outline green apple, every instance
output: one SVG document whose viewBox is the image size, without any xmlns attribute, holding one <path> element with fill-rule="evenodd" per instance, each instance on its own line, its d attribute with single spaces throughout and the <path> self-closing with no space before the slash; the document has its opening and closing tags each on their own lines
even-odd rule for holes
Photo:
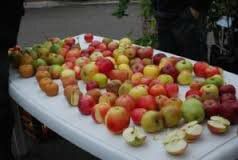
<svg viewBox="0 0 238 160">
<path fill-rule="evenodd" d="M 55 79 L 61 78 L 60 77 L 62 70 L 63 72 L 63 67 L 59 65 L 52 65 L 51 67 L 50 65 L 49 71 L 51 75 L 52 78 Z"/>
<path fill-rule="evenodd" d="M 54 53 L 58 53 L 61 47 L 59 44 L 55 43 L 50 47 L 50 52 Z"/>
<path fill-rule="evenodd" d="M 49 49 L 45 47 L 40 46 L 36 46 L 36 50 L 38 54 L 39 57 L 45 59 L 47 58 L 49 53 Z"/>
<path fill-rule="evenodd" d="M 198 121 L 198 123 L 202 122 L 204 120 L 205 114 L 202 102 L 201 102 L 198 100 L 194 98 L 190 98 L 186 100 L 185 100 L 182 105 L 181 112 L 182 110 L 182 115 L 185 121 L 187 122 L 196 121 L 194 120 Z"/>
<path fill-rule="evenodd" d="M 133 97 L 135 99 L 137 99 L 141 97 L 141 96 L 145 96 L 148 95 L 148 91 L 147 90 L 144 86 L 140 85 L 134 87 L 129 91 L 129 95 Z"/>
<path fill-rule="evenodd" d="M 103 57 L 103 54 L 101 52 L 97 51 L 93 52 L 90 56 L 90 60 L 95 62 L 98 58 Z"/>
<path fill-rule="evenodd" d="M 58 55 L 58 54 L 53 53 L 49 55 L 48 59 L 48 63 L 52 65 L 55 64 L 62 65 L 64 62 L 64 57 L 62 55 Z"/>
<path fill-rule="evenodd" d="M 125 48 L 127 48 L 131 46 L 132 45 L 132 41 L 128 38 L 125 37 L 125 38 L 120 39 L 119 42 L 119 46 Z"/>
<path fill-rule="evenodd" d="M 182 117 L 181 111 L 178 107 L 170 105 L 163 107 L 161 110 L 162 113 L 164 118 L 166 128 L 167 127 L 174 127 L 178 125 Z"/>
<path fill-rule="evenodd" d="M 144 76 L 148 77 L 155 78 L 159 75 L 159 70 L 157 66 L 155 65 L 146 65 L 143 70 L 143 72 Z"/>
<path fill-rule="evenodd" d="M 160 131 L 164 128 L 164 124 L 163 117 L 162 113 L 157 111 L 151 111 L 153 110 L 149 111 L 148 111 L 143 114 L 141 121 L 141 125 L 142 127 L 146 132 L 153 133 Z"/>
<path fill-rule="evenodd" d="M 163 74 L 159 75 L 157 79 L 159 80 L 161 84 L 166 85 L 164 84 L 169 84 L 174 82 L 174 80 L 172 76 L 167 74 Z"/>
<path fill-rule="evenodd" d="M 181 85 L 190 85 L 190 84 L 193 80 L 192 72 L 191 72 L 187 70 L 184 70 L 180 72 L 177 78 L 177 82 Z"/>
<path fill-rule="evenodd" d="M 97 83 L 100 88 L 105 88 L 107 84 L 108 80 L 107 76 L 104 74 L 100 73 L 96 73 L 95 75 L 94 73 L 93 79 L 92 77 L 93 81 L 95 81 Z"/>
<path fill-rule="evenodd" d="M 26 47 L 24 50 L 24 52 L 29 54 L 33 59 L 34 60 L 36 60 L 38 58 L 38 54 L 35 50 L 34 51 L 32 47 Z"/>
<path fill-rule="evenodd" d="M 133 86 L 130 81 L 126 81 L 119 87 L 118 94 L 119 96 L 123 95 L 128 94 L 133 87 Z"/>
<path fill-rule="evenodd" d="M 41 58 L 39 58 L 33 61 L 33 66 L 36 70 L 39 66 L 47 66 L 47 64 L 45 60 Z"/>
<path fill-rule="evenodd" d="M 124 130 L 122 135 L 125 141 L 129 144 L 136 147 L 139 146 L 143 145 L 145 143 L 146 137 L 146 136 L 142 130 L 139 129 L 141 128 L 135 127 L 130 127 Z"/>
<path fill-rule="evenodd" d="M 92 80 L 94 75 L 97 73 L 98 73 L 98 68 L 95 63 L 91 62 L 89 63 L 84 66 L 83 67 L 80 73 L 80 76 L 83 81 L 87 82 Z"/>
<path fill-rule="evenodd" d="M 202 86 L 200 90 L 202 94 L 201 98 L 203 99 L 201 100 L 214 99 L 218 99 L 219 97 L 219 90 L 217 86 L 213 84 L 207 84 L 203 86 Z"/>
<path fill-rule="evenodd" d="M 215 75 L 211 77 L 210 77 L 205 80 L 205 84 L 213 84 L 217 86 L 218 87 L 222 86 L 224 84 L 224 80 L 222 76 L 220 75 Z"/>
<path fill-rule="evenodd" d="M 42 43 L 42 47 L 44 47 L 50 49 L 52 45 L 52 42 L 47 40 L 48 41 L 46 41 Z"/>
<path fill-rule="evenodd" d="M 188 60 L 182 60 L 177 62 L 175 68 L 176 66 L 176 69 L 180 72 L 184 70 L 188 70 L 192 72 L 193 71 L 193 67 L 192 63 Z"/>
</svg>

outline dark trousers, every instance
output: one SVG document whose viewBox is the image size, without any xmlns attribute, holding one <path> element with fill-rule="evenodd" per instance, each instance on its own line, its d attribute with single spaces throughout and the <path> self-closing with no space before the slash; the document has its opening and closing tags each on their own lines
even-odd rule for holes
<svg viewBox="0 0 238 160">
<path fill-rule="evenodd" d="M 175 18 L 173 19 L 164 19 L 158 18 L 158 28 L 159 48 L 160 50 L 172 53 L 181 56 L 195 60 L 201 60 L 206 61 L 207 59 L 206 35 L 206 31 L 201 18 L 195 19 L 191 14 L 190 10 L 186 8 L 186 10 Z"/>
<path fill-rule="evenodd" d="M 21 16 L 19 16 L 4 22 L 0 24 L 1 35 L 0 40 L 2 42 L 0 45 L 0 125 L 1 129 L 0 130 L 0 160 L 11 160 L 13 159 L 11 151 L 11 140 L 13 125 L 14 125 L 13 114 L 10 106 L 9 87 L 9 66 L 8 49 L 16 44 L 17 36 L 19 29 L 20 22 L 21 18 Z"/>
</svg>

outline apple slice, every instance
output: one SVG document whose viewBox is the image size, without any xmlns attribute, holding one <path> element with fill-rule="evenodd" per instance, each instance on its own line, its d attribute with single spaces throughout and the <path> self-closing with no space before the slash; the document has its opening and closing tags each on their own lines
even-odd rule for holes
<svg viewBox="0 0 238 160">
<path fill-rule="evenodd" d="M 124 130 L 122 135 L 126 142 L 132 146 L 136 146 L 135 147 L 143 145 L 146 139 L 146 136 L 142 130 L 141 130 L 137 127 L 130 127 Z"/>
<path fill-rule="evenodd" d="M 229 129 L 230 124 L 229 120 L 226 119 L 222 117 L 218 116 L 212 116 L 208 122 L 207 121 L 208 129 L 209 129 L 211 133 L 216 134 L 221 134 L 226 133 Z"/>
<path fill-rule="evenodd" d="M 202 133 L 203 132 L 203 128 L 202 125 L 198 124 L 198 121 L 193 121 L 191 122 L 186 124 L 181 128 L 186 134 L 186 138 L 187 142 L 191 143 L 192 142 L 198 139 Z"/>
<path fill-rule="evenodd" d="M 182 130 L 175 130 L 171 132 L 167 135 L 166 136 L 163 142 L 165 147 L 165 149 L 169 154 L 176 155 L 180 155 L 184 153 L 188 145 L 186 141 L 185 142 L 185 137 L 186 135 L 184 131 Z"/>
</svg>

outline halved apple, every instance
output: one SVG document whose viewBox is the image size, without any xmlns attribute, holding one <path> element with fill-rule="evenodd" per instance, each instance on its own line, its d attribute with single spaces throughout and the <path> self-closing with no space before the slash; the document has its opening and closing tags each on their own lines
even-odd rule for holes
<svg viewBox="0 0 238 160">
<path fill-rule="evenodd" d="M 186 137 L 185 138 L 187 141 L 188 142 L 190 143 L 198 139 L 202 133 L 203 132 L 203 128 L 202 125 L 198 124 L 198 121 L 193 121 L 191 122 L 190 122 L 184 125 L 181 129 L 186 133 Z"/>
<path fill-rule="evenodd" d="M 185 133 L 184 131 L 180 130 L 176 130 L 171 132 L 165 137 L 164 143 L 163 141 L 165 148 L 165 149 L 169 154 L 176 155 L 180 155 L 184 153 L 185 152 L 188 145 L 188 144 L 185 139 L 186 134 Z"/>
<path fill-rule="evenodd" d="M 209 129 L 211 133 L 216 134 L 221 134 L 226 133 L 229 129 L 230 124 L 229 120 L 226 119 L 222 117 L 218 116 L 212 116 L 208 122 L 207 121 L 208 129 Z"/>
<path fill-rule="evenodd" d="M 136 147 L 139 146 L 143 145 L 145 143 L 146 137 L 145 133 L 140 129 L 137 127 L 130 127 L 124 130 L 122 135 L 126 142 L 131 145 Z"/>
</svg>

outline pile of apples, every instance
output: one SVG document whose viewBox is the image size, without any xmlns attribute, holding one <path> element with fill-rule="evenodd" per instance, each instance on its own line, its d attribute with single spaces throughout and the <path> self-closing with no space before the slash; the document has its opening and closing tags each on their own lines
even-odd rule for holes
<svg viewBox="0 0 238 160">
<path fill-rule="evenodd" d="M 164 142 L 165 148 L 168 152 L 175 155 L 184 153 L 187 147 L 187 143 L 193 142 L 201 136 L 203 128 L 199 123 L 203 122 L 205 118 L 209 119 L 207 125 L 210 131 L 215 134 L 219 134 L 227 132 L 230 124 L 238 124 L 238 102 L 236 98 L 236 91 L 234 86 L 229 84 L 225 84 L 221 69 L 218 67 L 211 66 L 204 62 L 198 62 L 194 63 L 181 57 L 169 56 L 162 53 L 154 54 L 154 50 L 150 47 L 141 47 L 133 44 L 129 38 L 123 38 L 119 41 L 115 41 L 109 38 L 104 38 L 100 41 L 94 39 L 94 35 L 90 33 L 84 35 L 84 39 L 89 47 L 82 49 L 72 36 L 65 39 L 52 38 L 42 43 L 29 48 L 22 49 L 18 46 L 9 50 L 9 53 L 15 67 L 17 67 L 20 74 L 23 78 L 28 78 L 35 75 L 41 89 L 49 96 L 55 96 L 58 94 L 59 86 L 53 79 L 60 79 L 64 89 L 64 95 L 68 103 L 72 106 L 77 106 L 81 114 L 91 116 L 95 123 L 100 123 L 105 124 L 106 128 L 112 133 L 122 135 L 126 142 L 133 146 L 140 146 L 145 142 L 146 138 L 145 132 L 152 133 L 156 133 L 161 131 L 166 128 L 181 127 L 181 128 L 167 135 Z M 179 85 L 190 87 L 186 93 L 184 101 L 178 97 L 179 91 Z M 85 84 L 85 89 L 83 94 L 78 85 L 78 80 L 82 80 Z M 137 126 L 142 127 L 130 127 L 131 121 Z M 180 125 L 186 123 L 183 127 Z"/>
</svg>

